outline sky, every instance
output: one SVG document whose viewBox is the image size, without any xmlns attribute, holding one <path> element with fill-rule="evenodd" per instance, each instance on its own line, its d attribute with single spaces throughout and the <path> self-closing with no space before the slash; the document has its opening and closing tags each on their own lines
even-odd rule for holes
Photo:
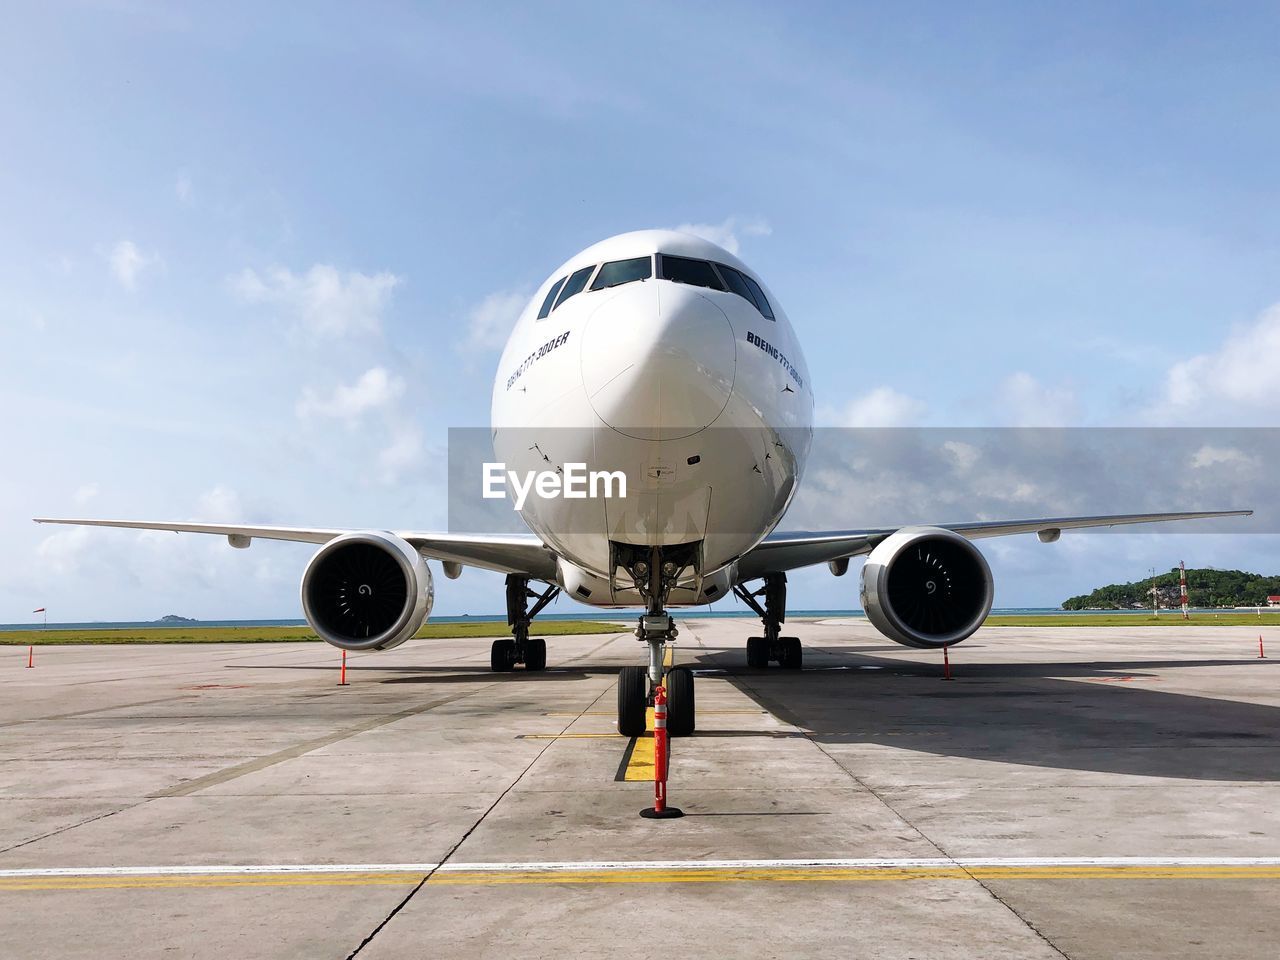
<svg viewBox="0 0 1280 960">
<path fill-rule="evenodd" d="M 0 622 L 26 622 L 40 605 L 56 620 L 299 617 L 298 581 L 310 547 L 259 542 L 241 552 L 214 538 L 36 527 L 31 516 L 66 515 L 444 529 L 448 427 L 485 427 L 497 355 L 522 304 L 557 265 L 593 241 L 634 228 L 681 227 L 725 245 L 766 278 L 804 343 L 823 427 L 1268 427 L 1280 424 L 1280 113 L 1279 11 L 1270 4 L 501 4 L 158 4 L 118 1 L 17 3 L 0 38 Z M 1274 534 L 1072 534 L 1050 547 L 1028 537 L 985 543 L 1001 606 L 1037 606 L 1178 563 L 1280 572 Z M 469 570 L 459 581 L 437 580 L 437 613 L 501 613 L 501 578 Z M 792 575 L 792 608 L 855 607 L 856 577 L 834 580 L 824 568 Z M 817 486 L 856 521 L 860 489 L 826 470 Z M 1194 507 L 1239 507 L 1200 483 Z M 953 497 L 940 521 L 973 519 Z"/>
</svg>

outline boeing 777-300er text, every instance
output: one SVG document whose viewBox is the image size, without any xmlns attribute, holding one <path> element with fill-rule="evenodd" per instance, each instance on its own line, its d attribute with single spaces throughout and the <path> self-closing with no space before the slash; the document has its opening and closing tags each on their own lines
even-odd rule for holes
<svg viewBox="0 0 1280 960">
<path fill-rule="evenodd" d="M 36 521 L 215 534 L 242 548 L 259 538 L 321 544 L 302 575 L 301 600 L 306 619 L 321 638 L 346 650 L 387 650 L 413 637 L 430 613 L 435 590 L 426 560 L 437 560 L 452 580 L 468 565 L 506 574 L 506 608 L 513 636 L 492 642 L 491 669 L 541 671 L 547 662 L 545 640 L 529 636 L 532 619 L 561 591 L 588 605 L 642 607 L 635 636 L 647 649 L 647 665 L 622 668 L 618 686 L 618 730 L 627 736 L 643 733 L 652 689 L 666 680 L 670 733 L 687 736 L 695 726 L 693 677 L 687 668 L 664 666 L 667 645 L 677 633 L 669 610 L 736 595 L 762 618 L 762 634 L 745 641 L 749 666 L 798 669 L 803 658 L 799 639 L 783 635 L 788 570 L 824 563 L 840 577 L 853 557 L 865 555 L 860 597 L 868 619 L 888 638 L 910 647 L 941 647 L 964 640 L 979 628 L 992 606 L 991 569 L 972 540 L 1030 532 L 1051 543 L 1066 529 L 1245 514 L 1248 510 L 1050 518 L 818 532 L 774 532 L 797 489 L 811 446 L 814 396 L 800 343 L 777 299 L 754 271 L 726 250 L 694 235 L 642 230 L 613 237 L 574 255 L 546 280 L 517 320 L 498 367 L 492 397 L 492 438 L 496 459 L 513 472 L 604 464 L 631 482 L 623 498 L 527 496 L 518 509 L 531 533 L 511 535 L 78 519 Z"/>
</svg>

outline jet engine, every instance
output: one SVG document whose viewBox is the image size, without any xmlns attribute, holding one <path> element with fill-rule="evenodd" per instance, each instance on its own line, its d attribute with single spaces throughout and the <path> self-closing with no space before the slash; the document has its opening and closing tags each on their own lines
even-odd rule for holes
<svg viewBox="0 0 1280 960">
<path fill-rule="evenodd" d="M 347 534 L 329 541 L 316 553 L 306 567 L 301 583 L 301 600 L 306 619 L 319 636 L 332 645 L 348 650 L 385 650 L 397 646 L 414 635 L 428 617 L 434 600 L 433 582 L 425 560 L 409 543 L 391 534 L 377 531 Z"/>
<path fill-rule="evenodd" d="M 882 634 L 900 644 L 918 648 L 937 648 L 962 641 L 976 631 L 989 613 L 993 600 L 993 580 L 986 559 L 967 539 L 954 532 L 935 527 L 907 527 L 893 533 L 870 553 L 862 570 L 861 602 L 869 620 Z"/>
</svg>

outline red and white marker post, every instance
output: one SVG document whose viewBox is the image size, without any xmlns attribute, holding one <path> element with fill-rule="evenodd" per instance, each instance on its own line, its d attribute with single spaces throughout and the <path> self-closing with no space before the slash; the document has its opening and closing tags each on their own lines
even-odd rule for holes
<svg viewBox="0 0 1280 960">
<path fill-rule="evenodd" d="M 948 681 L 953 680 L 949 658 L 949 644 L 943 646 L 944 662 L 944 670 L 943 679 Z"/>
<path fill-rule="evenodd" d="M 28 661 L 27 668 L 34 668 L 33 657 L 34 648 L 33 645 L 29 647 L 29 656 Z"/>
<path fill-rule="evenodd" d="M 1264 650 L 1263 642 L 1263 638 L 1260 633 L 1258 640 L 1258 647 L 1259 651 L 1258 656 L 1259 659 L 1266 658 Z"/>
<path fill-rule="evenodd" d="M 639 816 L 650 819 L 662 819 L 683 817 L 683 811 L 677 808 L 666 806 L 667 778 L 669 762 L 669 745 L 667 727 L 667 703 L 665 686 L 660 684 L 655 690 L 654 707 L 654 787 L 655 797 L 654 806 L 641 811 Z"/>
<path fill-rule="evenodd" d="M 346 664 L 347 658 L 347 651 L 343 648 L 341 656 L 340 679 L 338 685 L 348 685 L 348 682 L 346 678 L 346 672 L 347 668 Z"/>
</svg>

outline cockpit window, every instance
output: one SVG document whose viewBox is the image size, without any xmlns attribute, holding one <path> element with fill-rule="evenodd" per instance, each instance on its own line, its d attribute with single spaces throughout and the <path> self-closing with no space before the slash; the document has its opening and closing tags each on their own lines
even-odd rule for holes
<svg viewBox="0 0 1280 960">
<path fill-rule="evenodd" d="M 538 320 L 545 319 L 550 313 L 557 296 L 565 282 L 566 278 L 562 276 L 551 288 L 544 301 L 537 316 Z"/>
<path fill-rule="evenodd" d="M 741 274 L 744 280 L 751 290 L 754 295 L 755 301 L 760 311 L 767 319 L 774 320 L 775 316 L 763 291 L 757 282 L 751 277 L 745 274 Z"/>
<path fill-rule="evenodd" d="M 596 266 L 592 265 L 577 270 L 569 276 L 555 304 L 556 309 L 570 298 L 582 291 Z"/>
<path fill-rule="evenodd" d="M 634 281 L 647 279 L 652 276 L 652 257 L 642 257 L 604 263 L 591 286 L 592 291 L 615 286 Z"/>
<path fill-rule="evenodd" d="M 660 255 L 661 279 L 720 290 L 725 290 L 723 285 L 709 262 L 701 260 L 665 255 Z"/>
<path fill-rule="evenodd" d="M 716 263 L 716 267 L 731 291 L 745 299 L 756 307 L 763 316 L 772 320 L 774 317 L 763 291 L 753 279 L 744 273 L 724 264 Z"/>
<path fill-rule="evenodd" d="M 751 293 L 755 293 L 755 306 L 759 307 L 761 312 L 771 320 L 773 319 L 773 309 L 769 304 L 769 298 L 764 296 L 764 292 L 757 283 L 746 274 L 742 274 L 742 279 L 746 280 L 746 285 L 751 288 Z"/>
<path fill-rule="evenodd" d="M 759 307 L 751 290 L 747 285 L 745 277 L 737 270 L 726 265 L 717 263 L 716 267 L 732 293 L 734 293 L 745 299 L 754 306 Z"/>
</svg>

